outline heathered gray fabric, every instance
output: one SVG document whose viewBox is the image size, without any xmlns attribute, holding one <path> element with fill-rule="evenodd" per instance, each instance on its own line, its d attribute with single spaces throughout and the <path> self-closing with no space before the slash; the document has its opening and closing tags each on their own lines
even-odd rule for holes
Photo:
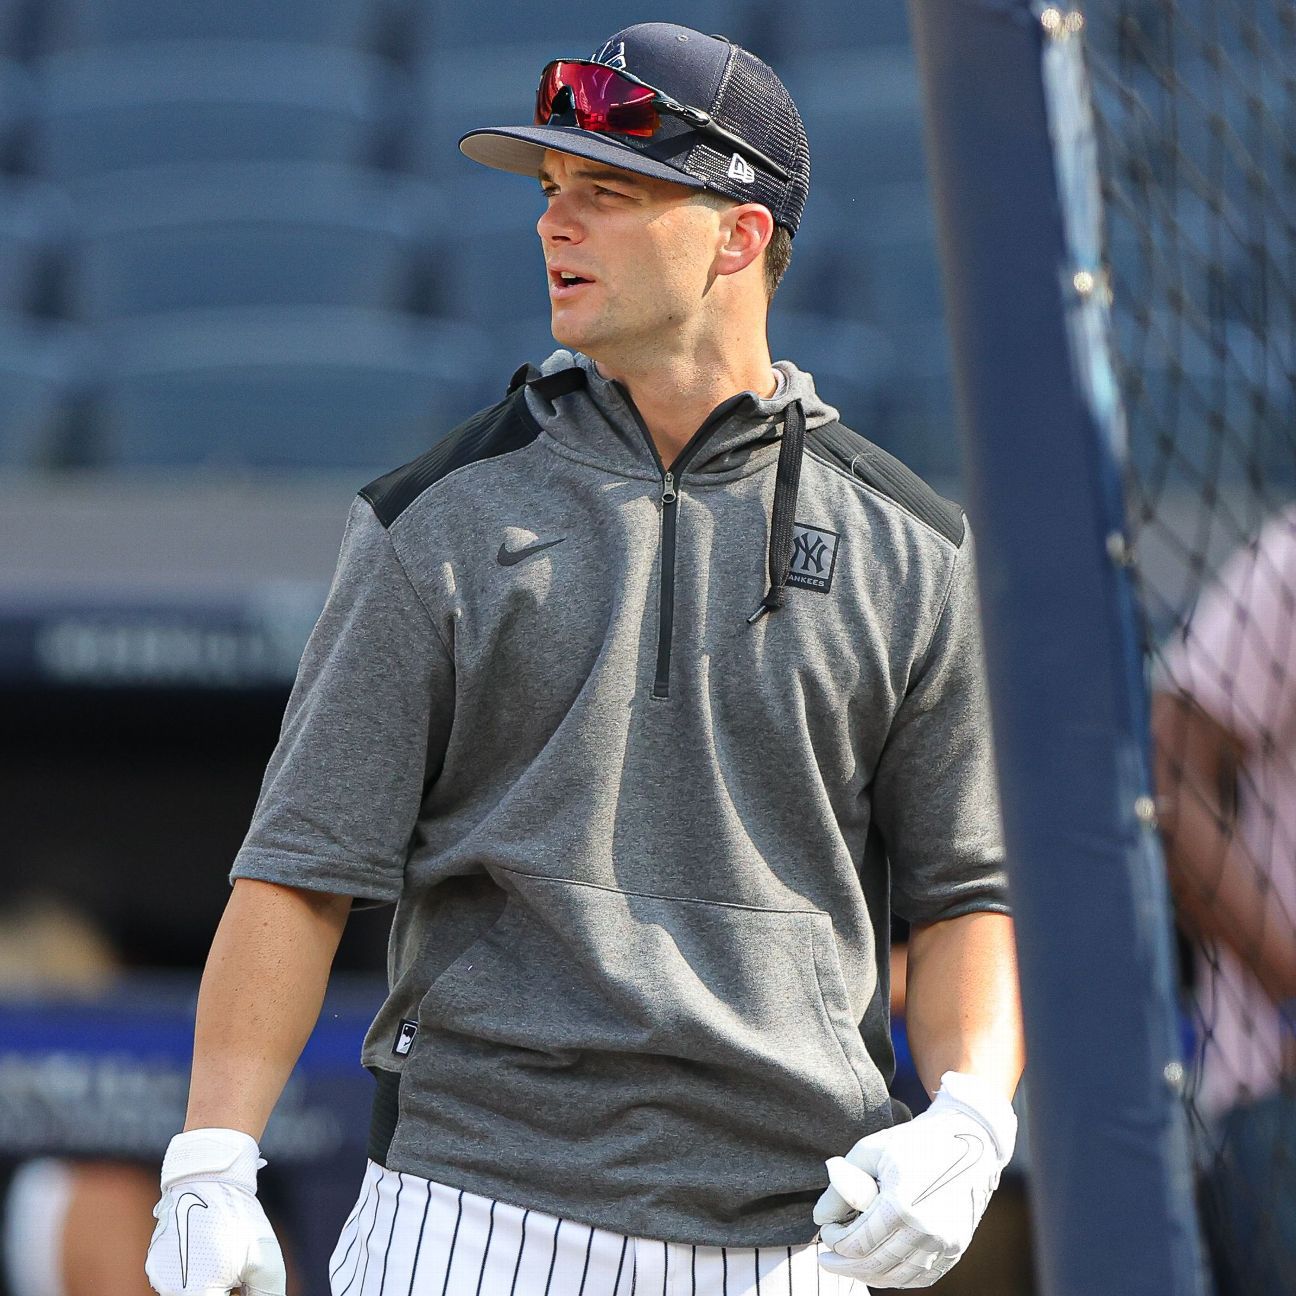
<svg viewBox="0 0 1296 1296">
<path fill-rule="evenodd" d="M 888 1101 L 887 904 L 914 923 L 1006 908 L 969 539 L 960 546 L 810 448 L 804 458 L 796 520 L 841 536 L 830 592 L 789 588 L 785 607 L 746 624 L 762 595 L 782 410 L 799 397 L 812 428 L 833 417 L 806 374 L 780 361 L 788 381 L 776 399 L 741 401 L 680 480 L 671 688 L 668 699 L 652 699 L 659 625 L 661 481 L 648 445 L 622 395 L 583 358 L 558 352 L 544 370 L 585 365 L 589 386 L 549 403 L 527 391 L 543 434 L 524 448 L 460 468 L 427 489 L 385 530 L 364 498 L 353 505 L 330 598 L 306 652 L 251 828 L 232 875 L 397 902 L 389 957 L 390 993 L 363 1046 L 366 1066 L 404 1072 L 388 1167 L 627 1234 L 712 1245 L 785 1245 L 809 1242 L 825 1158 L 906 1114 Z M 497 563 L 498 549 L 563 539 L 513 567 Z M 408 1057 L 392 1052 L 401 1019 L 420 1023 Z"/>
</svg>

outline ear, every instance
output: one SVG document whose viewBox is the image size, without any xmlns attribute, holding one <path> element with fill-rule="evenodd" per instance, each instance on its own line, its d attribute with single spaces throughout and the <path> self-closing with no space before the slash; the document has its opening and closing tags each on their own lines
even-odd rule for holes
<svg viewBox="0 0 1296 1296">
<path fill-rule="evenodd" d="M 715 273 L 723 275 L 735 274 L 757 261 L 773 235 L 774 223 L 771 211 L 762 204 L 746 203 L 727 208 L 721 212 L 720 227 L 720 240 L 715 263 Z"/>
</svg>

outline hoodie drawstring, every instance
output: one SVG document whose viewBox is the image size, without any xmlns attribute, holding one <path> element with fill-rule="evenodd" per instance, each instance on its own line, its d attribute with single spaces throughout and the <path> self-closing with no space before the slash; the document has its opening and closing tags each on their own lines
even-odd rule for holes
<svg viewBox="0 0 1296 1296">
<path fill-rule="evenodd" d="M 770 584 L 767 592 L 747 621 L 752 625 L 765 614 L 782 606 L 792 557 L 794 524 L 806 428 L 806 419 L 802 402 L 798 398 L 787 407 L 776 473 L 776 481 L 771 523 L 768 563 Z"/>
</svg>

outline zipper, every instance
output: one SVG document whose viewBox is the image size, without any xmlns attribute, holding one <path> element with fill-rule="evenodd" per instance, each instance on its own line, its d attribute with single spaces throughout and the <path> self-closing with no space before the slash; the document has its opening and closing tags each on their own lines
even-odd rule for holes
<svg viewBox="0 0 1296 1296">
<path fill-rule="evenodd" d="M 747 398 L 742 393 L 724 402 L 711 413 L 668 468 L 663 464 L 652 437 L 627 388 L 619 382 L 614 384 L 639 428 L 661 477 L 659 529 L 660 572 L 659 581 L 659 627 L 657 656 L 651 697 L 655 700 L 669 699 L 675 596 L 675 562 L 677 542 L 680 481 L 684 471 L 715 427 Z"/>
<path fill-rule="evenodd" d="M 652 698 L 665 699 L 669 697 L 670 672 L 673 631 L 675 558 L 678 509 L 678 493 L 675 488 L 675 478 L 673 470 L 663 470 L 660 518 L 660 558 L 659 625 L 658 648 Z"/>
</svg>

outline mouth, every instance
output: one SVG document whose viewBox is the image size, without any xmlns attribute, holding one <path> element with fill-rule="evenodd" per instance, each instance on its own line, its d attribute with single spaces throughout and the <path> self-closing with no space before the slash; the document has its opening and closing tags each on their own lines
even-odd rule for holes
<svg viewBox="0 0 1296 1296">
<path fill-rule="evenodd" d="M 583 288 L 592 284 L 594 280 L 571 271 L 549 267 L 550 296 L 554 300 L 563 300 L 576 295 Z"/>
</svg>

